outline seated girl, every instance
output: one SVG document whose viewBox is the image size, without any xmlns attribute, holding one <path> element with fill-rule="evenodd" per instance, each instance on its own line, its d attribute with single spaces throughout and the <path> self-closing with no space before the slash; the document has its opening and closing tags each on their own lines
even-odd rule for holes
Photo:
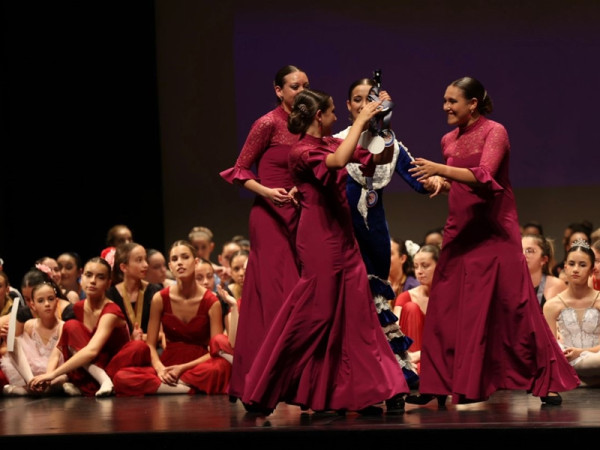
<svg viewBox="0 0 600 450">
<path fill-rule="evenodd" d="M 105 296 L 111 282 L 111 268 L 107 261 L 100 257 L 94 257 L 85 264 L 82 275 L 81 283 L 87 297 L 73 305 L 75 318 L 64 323 L 61 337 L 50 357 L 46 373 L 34 377 L 29 383 L 29 390 L 38 393 L 46 392 L 61 376 L 66 374 L 77 389 L 69 393 L 73 395 L 80 393 L 87 396 L 106 396 L 113 394 L 113 383 L 111 378 L 118 370 L 126 365 L 139 363 L 138 358 L 143 358 L 143 351 L 148 352 L 146 344 L 141 340 L 130 340 L 130 334 L 125 317 L 119 306 Z M 64 363 L 60 363 L 62 356 Z"/>
<path fill-rule="evenodd" d="M 147 343 L 149 350 L 149 357 L 136 367 L 128 367 L 121 370 L 114 376 L 115 393 L 119 396 L 135 396 L 153 394 L 176 394 L 202 392 L 208 394 L 226 394 L 231 372 L 231 363 L 219 355 L 223 352 L 232 355 L 233 350 L 224 331 L 221 304 L 214 293 L 203 286 L 196 279 L 195 269 L 198 260 L 195 247 L 187 241 L 179 240 L 172 245 L 168 255 L 169 267 L 178 284 L 166 287 L 153 296 L 148 325 Z M 161 325 L 166 338 L 166 347 L 159 356 L 156 346 Z"/>
<path fill-rule="evenodd" d="M 15 337 L 13 350 L 4 355 L 0 361 L 2 370 L 10 383 L 3 387 L 3 395 L 26 395 L 30 394 L 26 386 L 36 375 L 45 374 L 50 356 L 58 341 L 64 322 L 58 318 L 56 312 L 59 299 L 58 292 L 60 288 L 52 281 L 47 281 L 34 286 L 31 292 L 31 299 L 30 306 L 35 316 L 24 323 L 22 335 Z M 67 375 L 60 375 L 46 393 L 63 393 L 63 385 L 67 380 Z M 59 364 L 63 362 L 62 355 L 59 355 Z M 69 390 L 68 384 L 65 389 Z"/>
</svg>

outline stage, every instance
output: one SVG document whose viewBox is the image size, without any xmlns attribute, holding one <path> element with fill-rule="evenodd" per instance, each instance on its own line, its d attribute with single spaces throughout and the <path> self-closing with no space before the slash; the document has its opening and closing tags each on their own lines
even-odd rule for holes
<svg viewBox="0 0 600 450">
<path fill-rule="evenodd" d="M 447 446 L 451 442 L 465 448 L 498 445 L 509 448 L 527 443 L 534 445 L 569 445 L 600 433 L 600 389 L 578 388 L 563 394 L 562 406 L 543 406 L 539 399 L 518 391 L 500 391 L 486 402 L 463 405 L 452 405 L 449 398 L 446 409 L 438 410 L 435 400 L 426 406 L 407 405 L 404 414 L 372 417 L 349 413 L 344 416 L 319 414 L 301 411 L 299 407 L 281 404 L 267 417 L 248 414 L 240 402 L 231 403 L 226 395 L 169 395 L 127 398 L 50 397 L 46 398 L 0 397 L 0 442 L 15 445 L 63 444 L 101 446 L 139 443 L 148 448 L 172 448 L 176 444 L 223 445 L 235 444 L 269 446 L 280 445 L 286 448 L 333 449 L 340 445 L 377 447 L 422 445 Z"/>
</svg>

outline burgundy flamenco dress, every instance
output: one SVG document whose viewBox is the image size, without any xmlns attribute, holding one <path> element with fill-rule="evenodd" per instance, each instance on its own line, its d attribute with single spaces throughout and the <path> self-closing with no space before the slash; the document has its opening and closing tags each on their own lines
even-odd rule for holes
<svg viewBox="0 0 600 450">
<path fill-rule="evenodd" d="M 122 326 L 115 328 L 95 359 L 91 363 L 105 370 L 108 376 L 112 379 L 117 371 L 126 366 L 142 362 L 144 352 L 149 353 L 147 346 L 143 341 L 130 341 L 129 329 L 125 321 Z M 73 305 L 75 319 L 68 320 L 64 323 L 61 335 L 56 347 L 61 350 L 65 361 L 70 358 L 72 352 L 84 348 L 90 341 L 97 329 L 89 330 L 84 323 L 84 307 L 86 300 L 81 300 Z M 94 396 L 99 387 L 98 382 L 82 367 L 68 373 L 69 380 L 80 389 L 84 396 Z M 125 320 L 124 314 L 118 305 L 112 302 L 107 302 L 102 309 L 98 322 L 105 314 L 113 314 L 121 319 Z"/>
<path fill-rule="evenodd" d="M 268 410 L 275 408 L 278 402 L 298 405 L 316 410 L 344 410 L 357 411 L 409 391 L 405 378 L 379 322 L 364 263 L 355 237 L 346 192 L 347 169 L 331 170 L 325 166 L 325 158 L 339 146 L 341 140 L 334 138 L 320 139 L 307 135 L 290 152 L 290 168 L 299 191 L 301 210 L 296 243 L 302 269 L 301 277 L 281 307 L 259 349 L 246 379 L 246 389 L 242 400 L 245 404 Z M 359 149 L 354 155 L 363 163 L 369 163 L 372 158 L 366 150 Z M 247 299 L 244 294 L 244 309 L 240 316 L 246 315 Z"/>
<path fill-rule="evenodd" d="M 163 311 L 161 322 L 166 337 L 167 345 L 160 355 L 160 359 L 164 366 L 169 366 L 186 363 L 197 359 L 210 352 L 211 358 L 186 371 L 181 375 L 180 380 L 190 386 L 190 395 L 198 392 L 209 394 L 226 394 L 231 374 L 231 364 L 219 355 L 220 350 L 232 355 L 233 351 L 225 334 L 218 334 L 211 338 L 209 311 L 211 306 L 219 300 L 213 292 L 207 290 L 198 307 L 196 314 L 187 324 L 172 313 L 170 294 L 170 286 L 160 290 L 163 302 Z M 151 363 L 149 350 L 147 356 L 138 367 L 128 367 L 121 370 L 114 376 L 113 380 L 116 396 L 139 396 L 155 394 L 162 383 Z"/>
<path fill-rule="evenodd" d="M 298 213 L 296 208 L 291 202 L 277 207 L 270 200 L 257 195 L 249 215 L 249 238 L 251 246 L 242 294 L 244 301 L 244 314 L 240 313 L 229 394 L 235 397 L 241 397 L 244 390 L 244 379 L 264 338 L 266 332 L 293 286 L 297 283 L 299 276 L 295 247 Z M 254 180 L 269 188 L 284 188 L 288 191 L 294 186 L 288 168 L 288 157 L 292 144 L 298 141 L 298 135 L 291 134 L 287 128 L 288 113 L 279 105 L 254 123 L 234 167 L 221 172 L 221 177 L 230 183 Z M 256 173 L 252 170 L 254 165 Z"/>
<path fill-rule="evenodd" d="M 453 181 L 448 198 L 448 215 L 443 234 L 443 245 L 434 275 L 423 333 L 420 379 L 420 393 L 452 396 L 453 404 L 487 400 L 496 390 L 524 390 L 536 396 L 547 396 L 549 392 L 560 392 L 574 389 L 579 383 L 577 375 L 564 356 L 550 330 L 540 308 L 523 253 L 516 205 L 509 177 L 509 138 L 503 126 L 482 116 L 474 123 L 462 130 L 458 128 L 444 135 L 441 142 L 444 159 L 449 166 L 468 168 L 480 183 L 475 187 Z"/>
</svg>

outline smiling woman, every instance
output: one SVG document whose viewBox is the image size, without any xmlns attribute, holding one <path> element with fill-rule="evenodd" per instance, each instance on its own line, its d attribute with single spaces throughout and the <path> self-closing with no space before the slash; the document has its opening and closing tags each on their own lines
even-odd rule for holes
<svg viewBox="0 0 600 450">
<path fill-rule="evenodd" d="M 352 216 L 353 229 L 369 276 L 370 286 L 377 309 L 381 325 L 402 367 L 409 386 L 416 386 L 418 379 L 415 370 L 408 357 L 407 352 L 410 342 L 405 335 L 411 336 L 402 327 L 398 327 L 398 318 L 390 312 L 389 304 L 397 296 L 387 280 L 390 274 L 390 266 L 392 259 L 389 230 L 384 205 L 384 191 L 392 180 L 394 174 L 398 174 L 414 191 L 423 194 L 436 190 L 434 186 L 427 187 L 414 179 L 408 171 L 412 157 L 405 146 L 395 138 L 386 145 L 393 147 L 393 159 L 387 164 L 377 165 L 374 174 L 367 176 L 361 171 L 360 164 L 350 162 L 347 166 L 348 176 L 346 187 L 346 193 Z M 351 122 L 355 119 L 366 104 L 377 99 L 393 105 L 389 92 L 380 89 L 380 71 L 374 71 L 374 78 L 362 78 L 355 81 L 350 85 L 346 102 Z M 375 116 L 375 127 L 370 120 L 366 125 L 362 135 L 371 138 L 374 131 L 379 134 L 379 123 L 384 124 L 391 132 L 390 111 L 384 116 Z M 350 126 L 333 136 L 344 138 L 350 130 Z M 368 149 L 375 139 L 369 139 Z M 385 144 L 382 137 L 382 149 Z"/>
<path fill-rule="evenodd" d="M 437 175 L 446 178 L 445 189 L 448 193 L 448 215 L 443 232 L 443 244 L 433 280 L 424 328 L 421 356 L 420 391 L 425 394 L 406 398 L 409 403 L 426 404 L 436 396 L 441 406 L 450 394 L 454 403 L 467 403 L 487 400 L 491 394 L 500 389 L 526 390 L 541 398 L 542 403 L 558 406 L 562 401 L 558 392 L 574 389 L 579 382 L 541 314 L 523 251 L 516 204 L 509 176 L 509 162 L 510 146 L 507 131 L 503 125 L 486 117 L 492 110 L 492 102 L 482 83 L 471 77 L 463 77 L 450 83 L 445 91 L 443 109 L 447 115 L 447 122 L 455 128 L 440 139 L 446 165 L 419 158 L 414 159 L 417 166 L 410 170 L 419 181 Z M 519 342 L 519 346 L 507 346 L 505 342 Z"/>
</svg>

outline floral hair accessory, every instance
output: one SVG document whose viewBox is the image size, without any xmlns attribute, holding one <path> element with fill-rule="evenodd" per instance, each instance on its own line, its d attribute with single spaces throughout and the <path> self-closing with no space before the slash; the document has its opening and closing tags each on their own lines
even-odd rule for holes
<svg viewBox="0 0 600 450">
<path fill-rule="evenodd" d="M 104 258 L 109 264 L 111 267 L 111 269 L 114 268 L 114 260 L 115 256 L 116 248 L 113 247 L 107 252 Z"/>
<path fill-rule="evenodd" d="M 411 240 L 407 240 L 406 239 L 405 244 L 407 251 L 411 258 L 413 257 L 420 248 L 420 246 L 412 241 Z"/>
<path fill-rule="evenodd" d="M 44 264 L 39 263 L 35 265 L 36 269 L 37 269 L 43 272 L 51 278 L 52 278 L 52 269 L 46 265 Z"/>
</svg>

